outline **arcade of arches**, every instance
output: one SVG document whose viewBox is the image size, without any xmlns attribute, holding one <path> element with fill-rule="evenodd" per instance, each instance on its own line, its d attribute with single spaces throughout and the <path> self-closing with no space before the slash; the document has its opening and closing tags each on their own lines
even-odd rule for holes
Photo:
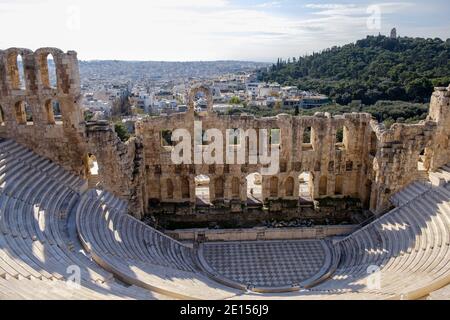
<svg viewBox="0 0 450 320">
<path fill-rule="evenodd" d="M 136 134 L 126 142 L 120 141 L 112 126 L 103 122 L 85 122 L 80 103 L 80 82 L 77 55 L 74 51 L 64 52 L 55 48 L 43 48 L 33 51 L 17 47 L 0 51 L 0 137 L 12 139 L 84 178 L 91 176 L 92 163 L 86 155 L 95 155 L 98 176 L 103 188 L 128 201 L 130 214 L 142 219 L 145 215 L 166 216 L 170 219 L 184 219 L 209 221 L 221 216 L 225 219 L 265 219 L 279 216 L 307 218 L 335 218 L 336 212 L 342 212 L 342 218 L 346 219 L 352 210 L 347 204 L 359 202 L 355 207 L 367 209 L 374 213 L 381 213 L 390 207 L 389 197 L 410 183 L 445 164 L 450 155 L 450 88 L 436 88 L 431 98 L 429 116 L 418 124 L 395 124 L 387 130 L 367 113 L 356 113 L 333 116 L 327 113 L 317 113 L 313 116 L 293 116 L 282 114 L 275 117 L 262 118 L 246 115 L 220 115 L 213 112 L 211 90 L 201 85 L 190 90 L 188 112 L 136 121 Z M 271 133 L 268 141 L 258 140 L 257 147 L 248 143 L 248 139 L 234 140 L 232 146 L 223 145 L 224 150 L 228 147 L 245 149 L 245 164 L 173 164 L 170 157 L 173 145 L 167 143 L 167 133 L 180 128 L 186 128 L 194 138 L 194 121 L 201 121 L 203 130 L 216 129 L 225 137 L 228 129 L 264 129 Z M 258 147 L 264 143 L 276 145 L 280 152 L 279 171 L 271 175 L 263 175 L 264 165 L 250 162 L 250 157 L 258 156 Z M 206 98 L 207 108 L 198 114 L 194 110 L 194 100 L 199 91 Z"/>
</svg>

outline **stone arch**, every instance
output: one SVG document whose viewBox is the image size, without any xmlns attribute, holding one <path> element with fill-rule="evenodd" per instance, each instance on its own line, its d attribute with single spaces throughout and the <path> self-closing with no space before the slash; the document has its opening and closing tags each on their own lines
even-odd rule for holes
<svg viewBox="0 0 450 320">
<path fill-rule="evenodd" d="M 335 135 L 335 145 L 336 149 L 344 149 L 348 147 L 348 140 L 349 130 L 347 126 L 348 125 L 341 125 L 337 127 Z"/>
<path fill-rule="evenodd" d="M 323 196 L 327 195 L 328 187 L 327 188 L 328 180 L 328 179 L 326 175 L 324 175 L 320 177 L 319 182 L 319 196 Z"/>
<path fill-rule="evenodd" d="M 294 196 L 294 185 L 295 183 L 293 178 L 291 177 L 287 177 L 287 179 L 285 181 L 285 196 L 291 197 Z"/>
<path fill-rule="evenodd" d="M 239 198 L 240 196 L 240 179 L 237 177 L 233 177 L 232 180 L 232 197 L 235 198 Z"/>
<path fill-rule="evenodd" d="M 5 51 L 7 63 L 7 71 L 9 78 L 12 90 L 27 90 L 27 82 L 26 80 L 27 76 L 25 70 L 25 60 L 28 55 L 33 53 L 28 49 L 16 48 L 10 48 Z"/>
<path fill-rule="evenodd" d="M 246 177 L 247 185 L 247 202 L 251 204 L 262 204 L 263 200 L 262 191 L 262 175 L 256 172 L 255 173 L 251 173 Z"/>
<path fill-rule="evenodd" d="M 223 198 L 224 196 L 224 180 L 222 177 L 218 177 L 217 179 L 216 177 L 214 184 L 214 188 L 215 198 L 218 199 Z"/>
<path fill-rule="evenodd" d="M 186 177 L 182 177 L 181 180 L 181 194 L 183 199 L 189 199 L 190 197 L 190 186 L 189 179 Z"/>
<path fill-rule="evenodd" d="M 311 172 L 303 172 L 299 175 L 298 179 L 299 183 L 299 191 L 298 189 L 300 201 L 305 202 L 311 201 L 312 199 L 313 188 L 314 188 L 313 184 L 313 180 L 314 176 Z"/>
<path fill-rule="evenodd" d="M 17 124 L 22 125 L 27 125 L 30 121 L 32 124 L 33 120 L 33 115 L 31 111 L 31 109 L 24 100 L 20 100 L 16 102 L 15 101 L 14 108 L 15 117 Z"/>
<path fill-rule="evenodd" d="M 210 203 L 210 178 L 207 176 L 203 175 L 199 175 L 194 178 L 195 188 L 196 205 L 202 206 L 208 206 Z"/>
<path fill-rule="evenodd" d="M 86 163 L 86 175 L 88 182 L 89 188 L 94 188 L 101 184 L 100 168 L 99 163 L 96 156 L 90 153 L 89 152 L 86 156 L 85 165 Z"/>
<path fill-rule="evenodd" d="M 190 110 L 194 110 L 195 106 L 194 107 L 196 95 L 199 93 L 203 93 L 204 94 L 207 101 L 207 110 L 208 112 L 212 111 L 213 105 L 213 97 L 211 88 L 207 86 L 203 85 L 192 87 L 189 93 L 188 106 Z"/>
<path fill-rule="evenodd" d="M 58 76 L 58 65 L 60 65 L 60 56 L 65 53 L 59 49 L 55 48 L 39 48 L 35 53 L 36 60 L 40 73 L 40 80 L 43 88 L 50 89 L 57 89 L 59 86 L 60 80 Z M 52 64 L 48 63 L 52 60 Z"/>
<path fill-rule="evenodd" d="M 168 178 L 170 179 L 166 179 L 166 189 L 167 199 L 173 199 L 174 197 L 174 185 L 172 179 Z"/>
<path fill-rule="evenodd" d="M 44 106 L 47 124 L 55 124 L 58 122 L 62 122 L 63 120 L 61 109 L 61 105 L 59 101 L 56 99 L 48 99 L 47 101 L 46 99 Z"/>
<path fill-rule="evenodd" d="M 278 177 L 274 176 L 270 178 L 269 185 L 269 191 L 270 197 L 278 197 L 278 181 L 279 181 Z"/>
<path fill-rule="evenodd" d="M 432 152 L 431 148 L 428 147 L 424 147 L 420 149 L 417 160 L 417 170 L 420 171 L 424 172 L 428 172 L 430 168 L 430 164 L 432 156 Z"/>
<path fill-rule="evenodd" d="M 312 144 L 312 128 L 310 125 L 303 130 L 302 143 L 305 144 Z"/>
<path fill-rule="evenodd" d="M 336 130 L 335 137 L 336 144 L 343 144 L 344 140 L 344 127 L 346 126 L 341 125 L 339 126 L 338 126 Z"/>
</svg>

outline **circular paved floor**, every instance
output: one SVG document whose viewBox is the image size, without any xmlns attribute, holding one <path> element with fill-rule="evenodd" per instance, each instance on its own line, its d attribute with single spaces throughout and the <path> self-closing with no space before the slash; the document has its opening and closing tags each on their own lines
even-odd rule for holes
<svg viewBox="0 0 450 320">
<path fill-rule="evenodd" d="M 211 275 L 225 282 L 229 280 L 236 283 L 257 288 L 277 288 L 298 285 L 327 270 L 331 262 L 331 254 L 325 242 L 318 240 L 291 240 L 287 241 L 263 241 L 212 243 L 205 243 L 201 244 L 198 252 L 201 263 L 206 271 Z"/>
</svg>

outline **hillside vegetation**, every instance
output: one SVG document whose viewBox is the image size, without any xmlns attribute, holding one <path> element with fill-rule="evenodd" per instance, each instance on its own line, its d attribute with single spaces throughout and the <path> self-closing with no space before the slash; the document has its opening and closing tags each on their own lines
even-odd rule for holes
<svg viewBox="0 0 450 320">
<path fill-rule="evenodd" d="M 347 105 L 353 100 L 361 100 L 363 104 L 371 105 L 380 100 L 397 100 L 413 102 L 428 102 L 434 86 L 448 86 L 450 82 L 450 40 L 414 38 L 402 37 L 394 39 L 384 36 L 368 36 L 367 38 L 341 47 L 333 47 L 322 52 L 297 58 L 291 58 L 286 61 L 281 59 L 266 71 L 260 71 L 259 80 L 270 82 L 274 81 L 284 85 L 294 85 L 303 90 L 312 90 L 328 95 L 338 104 Z"/>
</svg>

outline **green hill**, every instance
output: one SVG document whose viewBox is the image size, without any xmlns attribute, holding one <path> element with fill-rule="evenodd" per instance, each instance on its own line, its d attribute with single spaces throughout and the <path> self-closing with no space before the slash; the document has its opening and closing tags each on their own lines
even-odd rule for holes
<svg viewBox="0 0 450 320">
<path fill-rule="evenodd" d="M 440 38 L 430 39 L 402 37 L 395 39 L 381 36 L 369 36 L 365 39 L 340 47 L 334 47 L 321 52 L 285 61 L 281 59 L 267 71 L 259 71 L 259 79 L 263 81 L 274 81 L 284 85 L 294 85 L 303 90 L 312 90 L 328 95 L 338 103 L 345 105 L 354 100 L 360 100 L 365 104 L 370 105 L 380 100 L 398 100 L 416 102 L 428 102 L 434 86 L 447 86 L 450 82 L 450 38 L 443 42 Z"/>
</svg>

